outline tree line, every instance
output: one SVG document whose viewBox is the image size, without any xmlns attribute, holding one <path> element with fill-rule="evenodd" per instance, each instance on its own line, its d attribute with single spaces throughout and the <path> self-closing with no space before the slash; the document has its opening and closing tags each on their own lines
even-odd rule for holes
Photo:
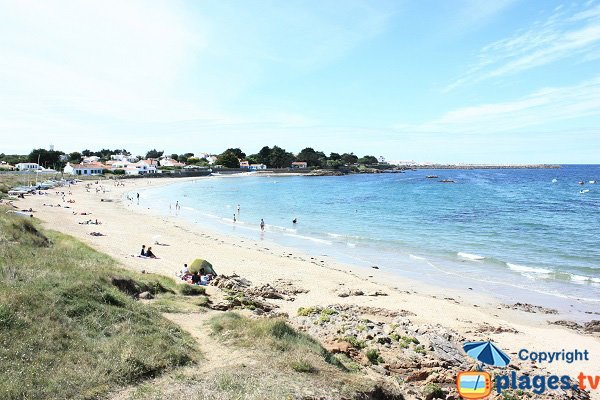
<svg viewBox="0 0 600 400">
<path fill-rule="evenodd" d="M 245 160 L 252 164 L 264 164 L 269 168 L 288 168 L 294 161 L 306 162 L 308 167 L 327 168 L 337 168 L 348 165 L 361 164 L 373 165 L 378 163 L 378 159 L 370 155 L 366 155 L 360 158 L 353 153 L 338 153 L 332 152 L 328 155 L 321 151 L 317 151 L 310 147 L 304 148 L 296 155 L 276 145 L 272 147 L 264 146 L 257 153 L 248 155 L 239 148 L 229 148 L 217 155 L 216 164 L 229 168 L 240 168 L 240 160 Z M 0 160 L 12 165 L 25 162 L 38 163 L 46 168 L 62 169 L 67 162 L 80 163 L 84 157 L 97 156 L 101 162 L 110 160 L 112 155 L 122 154 L 128 156 L 132 154 L 125 149 L 102 149 L 98 151 L 93 151 L 86 149 L 79 152 L 66 153 L 61 151 L 41 149 L 34 149 L 27 155 L 7 155 L 0 152 Z M 209 166 L 209 161 L 205 158 L 199 158 L 188 152 L 181 154 L 171 153 L 170 158 L 183 163 L 202 166 Z M 153 149 L 146 152 L 145 159 L 154 159 L 162 157 L 165 152 Z M 140 160 L 145 157 L 137 156 Z"/>
</svg>

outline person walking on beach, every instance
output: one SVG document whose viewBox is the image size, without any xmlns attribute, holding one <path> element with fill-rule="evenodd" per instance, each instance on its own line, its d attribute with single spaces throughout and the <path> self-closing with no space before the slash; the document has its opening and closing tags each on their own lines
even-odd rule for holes
<svg viewBox="0 0 600 400">
<path fill-rule="evenodd" d="M 264 221 L 261 217 L 261 224 L 260 222 L 261 231 L 264 231 L 265 225 Z"/>
<path fill-rule="evenodd" d="M 176 201 L 175 208 L 177 210 L 181 209 L 180 208 L 179 203 L 180 202 Z"/>
</svg>

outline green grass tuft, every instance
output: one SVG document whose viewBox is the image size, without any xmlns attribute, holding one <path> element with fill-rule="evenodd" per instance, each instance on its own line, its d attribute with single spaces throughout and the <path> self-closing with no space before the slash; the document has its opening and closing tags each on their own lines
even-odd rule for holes
<svg viewBox="0 0 600 400">
<path fill-rule="evenodd" d="M 203 287 L 195 285 L 185 284 L 181 284 L 180 286 L 179 284 L 179 289 L 180 293 L 186 296 L 196 296 L 203 295 L 206 293 L 206 289 Z"/>
</svg>

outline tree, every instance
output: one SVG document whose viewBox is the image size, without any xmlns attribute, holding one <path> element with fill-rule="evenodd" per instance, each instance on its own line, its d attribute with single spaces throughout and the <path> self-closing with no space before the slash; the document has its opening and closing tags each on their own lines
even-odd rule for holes
<svg viewBox="0 0 600 400">
<path fill-rule="evenodd" d="M 321 159 L 326 158 L 324 153 L 320 152 L 317 152 L 312 148 L 309 147 L 302 150 L 296 157 L 297 161 L 305 161 L 309 167 L 314 166 L 321 166 Z"/>
<path fill-rule="evenodd" d="M 258 154 L 254 154 L 246 156 L 246 160 L 249 161 L 250 164 L 257 164 L 259 163 L 258 158 Z"/>
<path fill-rule="evenodd" d="M 257 155 L 256 160 L 259 163 L 264 164 L 268 166 L 270 166 L 271 160 L 271 151 L 270 147 L 266 146 L 264 146 L 259 152 Z"/>
<path fill-rule="evenodd" d="M 69 154 L 69 162 L 76 163 L 77 163 L 81 162 L 82 158 L 82 154 L 78 152 L 73 152 Z"/>
<path fill-rule="evenodd" d="M 331 160 L 341 160 L 341 155 L 338 153 L 331 152 L 329 158 Z"/>
<path fill-rule="evenodd" d="M 179 157 L 176 153 L 172 153 L 174 154 L 171 154 L 170 158 L 176 161 L 178 161 Z"/>
<path fill-rule="evenodd" d="M 230 151 L 225 151 L 225 152 L 218 156 L 216 163 L 217 164 L 227 168 L 239 168 L 240 166 L 238 158 L 234 152 Z"/>
<path fill-rule="evenodd" d="M 81 153 L 83 157 L 88 157 L 92 155 L 93 154 L 90 150 L 86 149 L 81 152 Z"/>
<path fill-rule="evenodd" d="M 39 164 L 47 168 L 51 167 L 55 167 L 59 168 L 61 164 L 60 157 L 64 152 L 51 150 L 49 151 L 41 148 L 32 150 L 28 157 L 28 161 L 34 163 L 38 163 L 39 159 Z"/>
<path fill-rule="evenodd" d="M 357 160 L 361 164 L 378 164 L 378 160 L 376 157 L 368 155 L 365 155 L 365 156 Z"/>
<path fill-rule="evenodd" d="M 270 152 L 270 161 L 269 165 L 274 168 L 283 168 L 290 167 L 292 162 L 296 160 L 293 154 L 288 152 L 284 149 L 274 145 Z"/>
<path fill-rule="evenodd" d="M 226 150 L 222 153 L 229 152 L 230 152 L 234 154 L 237 158 L 242 160 L 245 159 L 246 155 L 241 149 L 237 148 L 230 148 Z"/>
<path fill-rule="evenodd" d="M 358 157 L 353 153 L 347 154 L 349 153 L 344 153 L 343 155 L 342 153 L 341 160 L 342 162 L 347 165 L 351 165 L 357 163 L 358 159 Z"/>
<path fill-rule="evenodd" d="M 146 153 L 146 159 L 156 158 L 160 158 L 163 155 L 164 151 L 160 151 L 160 152 L 155 149 L 152 149 Z"/>
</svg>

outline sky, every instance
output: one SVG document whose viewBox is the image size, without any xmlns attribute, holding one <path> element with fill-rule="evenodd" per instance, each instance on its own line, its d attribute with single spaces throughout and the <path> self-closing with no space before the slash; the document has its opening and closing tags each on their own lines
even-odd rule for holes
<svg viewBox="0 0 600 400">
<path fill-rule="evenodd" d="M 278 145 L 296 153 L 306 146 L 327 152 L 369 154 L 393 160 L 481 163 L 600 163 L 600 1 L 504 0 L 387 1 L 383 0 L 219 0 L 201 1 L 120 0 L 86 1 L 62 0 L 0 0 L 0 153 L 26 154 L 33 148 L 54 148 L 65 152 L 122 148 L 139 155 L 154 147 L 167 153 L 219 153 L 228 147 L 239 147 L 250 155 L 265 145 Z"/>
</svg>

